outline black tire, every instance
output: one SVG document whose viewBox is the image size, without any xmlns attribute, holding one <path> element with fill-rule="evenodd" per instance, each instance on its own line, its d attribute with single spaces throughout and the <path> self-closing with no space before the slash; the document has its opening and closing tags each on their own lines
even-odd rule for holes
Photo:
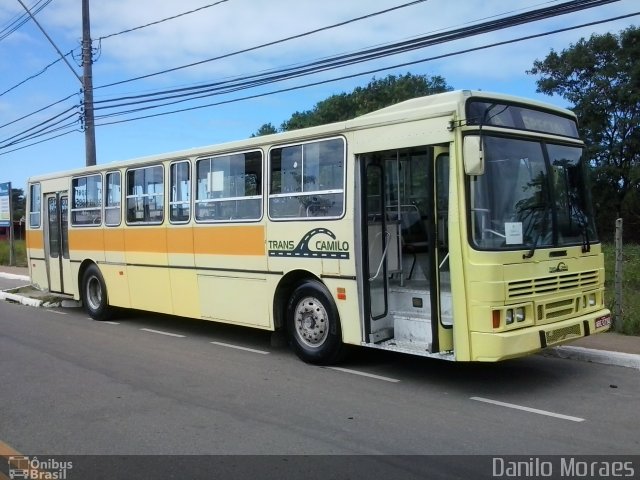
<svg viewBox="0 0 640 480">
<path fill-rule="evenodd" d="M 287 329 L 291 345 L 298 356 L 304 361 L 308 363 L 325 365 L 336 363 L 342 359 L 345 351 L 341 335 L 341 329 L 338 312 L 334 302 L 325 286 L 319 282 L 310 280 L 301 284 L 293 291 L 287 306 Z"/>
<path fill-rule="evenodd" d="M 85 270 L 82 281 L 82 300 L 86 310 L 90 317 L 95 320 L 102 321 L 109 319 L 112 314 L 112 310 L 109 306 L 106 285 L 98 267 L 94 263 Z"/>
</svg>

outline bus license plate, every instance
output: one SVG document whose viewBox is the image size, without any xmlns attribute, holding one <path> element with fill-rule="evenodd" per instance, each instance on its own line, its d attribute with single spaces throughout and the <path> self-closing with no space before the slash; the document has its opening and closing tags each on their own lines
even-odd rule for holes
<svg viewBox="0 0 640 480">
<path fill-rule="evenodd" d="M 600 317 L 595 320 L 595 327 L 597 328 L 601 328 L 606 327 L 611 325 L 611 318 L 608 314 L 607 316 Z"/>
</svg>

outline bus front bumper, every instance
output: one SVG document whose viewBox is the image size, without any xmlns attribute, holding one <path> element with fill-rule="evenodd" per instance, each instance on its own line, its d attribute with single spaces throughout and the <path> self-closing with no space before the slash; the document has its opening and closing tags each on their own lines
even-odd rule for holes
<svg viewBox="0 0 640 480">
<path fill-rule="evenodd" d="M 471 361 L 493 362 L 523 356 L 540 351 L 546 347 L 564 344 L 585 336 L 610 330 L 611 322 L 610 310 L 604 309 L 586 315 L 542 326 L 533 326 L 506 332 L 495 333 L 471 332 Z"/>
</svg>

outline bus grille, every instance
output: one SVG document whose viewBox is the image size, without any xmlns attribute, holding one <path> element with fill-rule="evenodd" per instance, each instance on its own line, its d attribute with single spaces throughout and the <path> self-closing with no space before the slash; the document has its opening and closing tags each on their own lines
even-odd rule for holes
<svg viewBox="0 0 640 480">
<path fill-rule="evenodd" d="M 573 326 L 561 328 L 549 331 L 545 333 L 546 342 L 549 345 L 556 343 L 569 338 L 574 338 L 582 336 L 580 325 L 573 325 Z"/>
<path fill-rule="evenodd" d="M 518 299 L 535 295 L 547 294 L 557 292 L 563 292 L 575 290 L 582 290 L 595 287 L 599 284 L 599 276 L 597 270 L 556 275 L 532 279 L 513 281 L 508 283 L 507 289 L 507 299 Z"/>
</svg>

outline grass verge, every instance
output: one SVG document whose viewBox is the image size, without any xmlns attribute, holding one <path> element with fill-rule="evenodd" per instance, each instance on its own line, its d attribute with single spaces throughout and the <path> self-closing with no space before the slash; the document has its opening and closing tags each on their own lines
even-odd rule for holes
<svg viewBox="0 0 640 480">
<path fill-rule="evenodd" d="M 15 250 L 15 265 L 21 267 L 27 267 L 27 260 L 24 240 L 14 240 Z M 0 240 L 0 265 L 9 265 L 10 256 L 9 251 L 9 240 Z"/>
<path fill-rule="evenodd" d="M 623 308 L 623 328 L 622 333 L 630 335 L 640 335 L 640 245 L 634 244 L 625 244 L 623 247 L 623 260 L 622 271 L 623 277 L 622 286 Z M 615 288 L 615 246 L 612 244 L 603 244 L 603 249 L 605 261 L 605 274 L 606 278 L 605 282 L 606 300 L 607 306 L 614 312 Z"/>
</svg>

